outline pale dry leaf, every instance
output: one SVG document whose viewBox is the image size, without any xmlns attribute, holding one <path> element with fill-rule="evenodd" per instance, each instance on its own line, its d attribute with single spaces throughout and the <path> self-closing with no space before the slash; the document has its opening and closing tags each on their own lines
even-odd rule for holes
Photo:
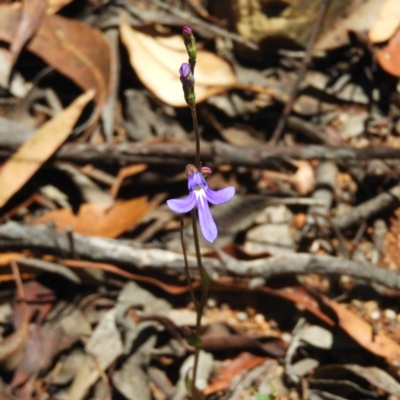
<svg viewBox="0 0 400 400">
<path fill-rule="evenodd" d="M 49 14 L 53 14 L 57 13 L 60 9 L 72 2 L 72 0 L 48 0 L 47 3 L 46 13 Z"/>
<path fill-rule="evenodd" d="M 349 44 L 349 37 L 348 32 L 351 31 L 359 32 L 368 31 L 374 22 L 382 4 L 382 0 L 366 0 L 357 6 L 342 20 L 337 21 L 334 26 L 325 33 L 318 41 L 315 47 L 315 50 L 320 51 L 325 51 L 334 49 Z"/>
<path fill-rule="evenodd" d="M 370 29 L 368 33 L 369 38 L 372 43 L 377 43 L 386 41 L 390 39 L 395 33 L 400 26 L 400 4 L 399 0 L 385 0 L 382 5 L 376 20 Z"/>
<path fill-rule="evenodd" d="M 188 57 L 181 36 L 177 35 L 167 37 L 151 36 L 134 29 L 127 23 L 126 19 L 122 14 L 120 26 L 121 39 L 128 51 L 131 65 L 144 85 L 157 97 L 167 104 L 178 107 L 186 106 L 178 71 L 182 63 L 187 61 Z M 195 89 L 197 102 L 203 101 L 209 97 L 235 87 L 238 83 L 233 70 L 228 63 L 214 54 L 203 50 L 198 50 L 195 73 L 196 85 Z"/>
<path fill-rule="evenodd" d="M 2 167 L 0 171 L 0 186 L 2 189 L 0 193 L 0 208 L 10 199 L 10 197 L 14 194 L 24 185 L 41 166 L 44 162 L 48 160 L 67 138 L 86 105 L 94 98 L 95 90 L 90 90 L 80 96 L 68 107 L 56 117 L 46 123 L 33 134 L 6 162 Z"/>
</svg>

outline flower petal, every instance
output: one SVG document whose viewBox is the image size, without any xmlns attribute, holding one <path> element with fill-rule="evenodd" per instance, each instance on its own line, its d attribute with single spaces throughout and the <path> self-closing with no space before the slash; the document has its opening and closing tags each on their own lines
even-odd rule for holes
<svg viewBox="0 0 400 400">
<path fill-rule="evenodd" d="M 167 204 L 170 209 L 175 212 L 180 213 L 185 213 L 191 210 L 195 207 L 196 203 L 196 199 L 194 194 L 195 193 L 191 192 L 190 193 L 185 199 L 175 199 L 167 200 Z"/>
<path fill-rule="evenodd" d="M 207 185 L 206 181 L 200 172 L 194 172 L 188 176 L 188 188 L 191 192 L 193 190 L 197 187 L 207 187 Z"/>
<path fill-rule="evenodd" d="M 215 204 L 222 204 L 228 202 L 234 196 L 235 192 L 235 188 L 232 186 L 216 191 L 211 190 L 207 187 L 205 188 L 206 196 L 207 199 L 210 203 Z"/>
<path fill-rule="evenodd" d="M 204 237 L 207 241 L 212 242 L 216 239 L 218 232 L 216 225 L 211 213 L 207 200 L 203 198 L 203 201 L 198 201 L 198 214 L 200 226 L 201 231 Z"/>
</svg>

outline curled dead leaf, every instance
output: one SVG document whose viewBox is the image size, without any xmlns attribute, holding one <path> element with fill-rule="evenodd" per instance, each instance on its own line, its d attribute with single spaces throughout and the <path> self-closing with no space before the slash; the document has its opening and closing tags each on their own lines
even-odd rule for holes
<svg viewBox="0 0 400 400">
<path fill-rule="evenodd" d="M 45 15 L 39 28 L 27 45 L 27 49 L 42 59 L 61 73 L 70 79 L 85 91 L 92 89 L 96 90 L 95 101 L 100 108 L 104 106 L 112 89 L 113 75 L 115 71 L 111 55 L 110 45 L 100 32 L 94 28 L 81 22 L 65 18 L 58 15 Z M 11 44 L 21 21 L 21 10 L 10 5 L 2 5 L 0 9 L 0 40 Z"/>
</svg>

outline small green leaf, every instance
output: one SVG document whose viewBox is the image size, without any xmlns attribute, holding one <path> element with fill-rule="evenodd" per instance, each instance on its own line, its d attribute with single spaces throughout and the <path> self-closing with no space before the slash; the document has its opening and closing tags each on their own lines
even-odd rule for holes
<svg viewBox="0 0 400 400">
<path fill-rule="evenodd" d="M 204 284 L 205 288 L 209 289 L 211 281 L 207 272 L 203 266 L 202 265 L 200 271 L 202 276 L 202 280 Z"/>
<path fill-rule="evenodd" d="M 192 385 L 193 381 L 191 375 L 193 369 L 191 367 L 187 372 L 185 378 L 185 386 L 188 393 L 192 398 L 192 400 L 202 400 L 203 397 L 201 391 L 199 391 L 195 386 L 194 389 L 194 393 L 192 393 Z"/>
<path fill-rule="evenodd" d="M 201 348 L 202 346 L 202 341 L 200 337 L 194 333 L 190 333 L 186 335 L 186 337 L 187 343 L 191 346 L 198 348 Z"/>
<path fill-rule="evenodd" d="M 264 395 L 259 393 L 254 390 L 253 390 L 252 394 L 256 397 L 257 400 L 271 400 L 269 396 L 268 395 Z"/>
</svg>

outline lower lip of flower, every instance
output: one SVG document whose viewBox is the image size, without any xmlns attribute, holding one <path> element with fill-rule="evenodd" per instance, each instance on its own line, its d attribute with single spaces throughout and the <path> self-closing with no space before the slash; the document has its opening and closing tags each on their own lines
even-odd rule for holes
<svg viewBox="0 0 400 400">
<path fill-rule="evenodd" d="M 206 198 L 206 194 L 203 186 L 197 186 L 193 188 L 196 199 L 198 201 L 200 200 L 202 204 L 204 199 Z"/>
</svg>

